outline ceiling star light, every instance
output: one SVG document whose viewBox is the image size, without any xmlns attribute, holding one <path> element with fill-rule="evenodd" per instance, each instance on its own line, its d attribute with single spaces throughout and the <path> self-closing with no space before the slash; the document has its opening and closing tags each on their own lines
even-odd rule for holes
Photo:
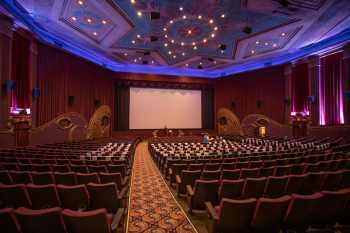
<svg viewBox="0 0 350 233">
<path fill-rule="evenodd" d="M 214 30 L 217 31 L 218 29 L 217 25 L 215 28 L 214 26 Z"/>
<path fill-rule="evenodd" d="M 185 15 L 184 14 L 182 18 L 185 19 L 188 17 Z"/>
<path fill-rule="evenodd" d="M 214 32 L 213 34 L 212 32 L 211 37 L 214 38 L 215 36 Z"/>
<path fill-rule="evenodd" d="M 125 53 L 124 52 L 124 56 L 127 56 L 129 54 Z"/>
<path fill-rule="evenodd" d="M 102 20 L 102 24 L 107 24 L 107 21 L 106 20 Z"/>
<path fill-rule="evenodd" d="M 163 28 L 163 31 L 167 31 L 167 28 Z"/>
<path fill-rule="evenodd" d="M 200 15 L 199 14 L 198 19 L 202 19 L 202 16 Z"/>
<path fill-rule="evenodd" d="M 165 43 L 164 46 L 167 47 L 168 45 L 169 44 Z"/>
<path fill-rule="evenodd" d="M 154 60 L 152 60 L 151 63 L 154 64 Z"/>
<path fill-rule="evenodd" d="M 130 0 L 131 4 L 135 4 L 137 2 L 134 0 Z"/>
<path fill-rule="evenodd" d="M 173 24 L 175 22 L 172 20 L 168 23 Z"/>
<path fill-rule="evenodd" d="M 196 50 L 197 50 L 197 46 L 194 46 L 193 49 Z"/>
<path fill-rule="evenodd" d="M 87 22 L 90 23 L 92 22 L 92 19 L 91 18 L 87 18 Z"/>
<path fill-rule="evenodd" d="M 183 7 L 179 7 L 179 10 L 182 11 L 183 11 Z"/>
<path fill-rule="evenodd" d="M 191 34 L 193 32 L 190 30 L 188 30 L 188 34 Z"/>
<path fill-rule="evenodd" d="M 96 36 L 97 36 L 97 32 L 93 32 L 93 35 Z"/>
<path fill-rule="evenodd" d="M 141 35 L 139 34 L 137 34 L 137 38 L 141 38 Z"/>
<path fill-rule="evenodd" d="M 277 47 L 277 44 L 275 43 L 274 42 L 273 47 Z"/>
<path fill-rule="evenodd" d="M 137 59 L 134 59 L 134 62 L 137 63 Z"/>
<path fill-rule="evenodd" d="M 70 18 L 74 21 L 76 21 L 78 19 L 74 16 L 73 16 Z"/>
<path fill-rule="evenodd" d="M 79 5 L 83 5 L 85 3 L 83 1 L 79 0 L 78 3 Z"/>
<path fill-rule="evenodd" d="M 176 59 L 176 55 L 173 55 L 173 58 Z"/>
<path fill-rule="evenodd" d="M 194 42 L 192 42 L 192 45 L 195 46 L 197 44 Z"/>
<path fill-rule="evenodd" d="M 135 44 L 137 42 L 134 40 L 132 40 L 132 44 Z"/>
<path fill-rule="evenodd" d="M 166 38 L 168 38 L 168 35 L 166 34 L 163 36 Z"/>
<path fill-rule="evenodd" d="M 142 16 L 142 12 L 140 11 L 138 11 L 137 14 L 140 18 Z"/>
<path fill-rule="evenodd" d="M 226 17 L 225 14 L 220 14 L 222 15 L 219 17 L 224 18 Z"/>
<path fill-rule="evenodd" d="M 184 46 L 186 44 L 183 42 L 181 42 L 181 46 Z"/>
<path fill-rule="evenodd" d="M 259 43 L 260 45 L 260 41 L 259 41 L 254 42 L 258 45 Z"/>
<path fill-rule="evenodd" d="M 168 51 L 168 54 L 171 55 L 173 53 L 170 51 Z"/>
<path fill-rule="evenodd" d="M 255 54 L 255 51 L 253 50 L 250 52 L 253 54 Z"/>
<path fill-rule="evenodd" d="M 182 56 L 185 56 L 186 55 L 184 51 L 182 54 Z"/>
<path fill-rule="evenodd" d="M 204 40 L 203 38 L 203 43 L 206 43 L 207 41 L 206 37 Z"/>
<path fill-rule="evenodd" d="M 211 24 L 213 24 L 214 20 L 213 22 L 213 19 L 210 19 L 209 22 Z"/>
<path fill-rule="evenodd" d="M 188 65 L 190 64 L 185 64 L 186 67 L 190 66 Z"/>
<path fill-rule="evenodd" d="M 282 33 L 281 36 L 285 36 L 286 34 L 287 33 Z"/>
<path fill-rule="evenodd" d="M 172 41 L 170 42 L 174 44 L 176 42 L 174 40 L 170 40 Z"/>
</svg>

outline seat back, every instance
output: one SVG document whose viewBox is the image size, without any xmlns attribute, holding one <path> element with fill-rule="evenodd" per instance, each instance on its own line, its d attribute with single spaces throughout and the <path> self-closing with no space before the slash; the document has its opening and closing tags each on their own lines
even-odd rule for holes
<svg viewBox="0 0 350 233">
<path fill-rule="evenodd" d="M 265 195 L 269 197 L 280 197 L 286 194 L 286 186 L 288 182 L 288 176 L 280 176 L 278 177 L 272 176 L 268 178 L 265 191 Z"/>
<path fill-rule="evenodd" d="M 74 172 L 54 172 L 54 175 L 56 184 L 69 185 L 77 185 L 77 180 L 76 176 Z"/>
<path fill-rule="evenodd" d="M 305 182 L 307 175 L 305 174 L 301 175 L 290 175 L 288 181 L 288 183 L 286 189 L 286 193 L 289 194 L 299 194 L 302 187 Z"/>
<path fill-rule="evenodd" d="M 67 232 L 72 233 L 109 233 L 111 232 L 109 223 L 108 222 L 107 213 L 105 209 L 101 209 L 90 211 L 81 212 L 65 209 L 62 213 Z"/>
<path fill-rule="evenodd" d="M 214 205 L 218 203 L 218 198 L 219 180 L 196 180 L 195 183 L 194 188 L 193 205 L 192 203 L 193 209 L 204 209 L 205 207 L 205 202 L 210 202 L 214 204 Z"/>
<path fill-rule="evenodd" d="M 322 190 L 326 190 L 330 191 L 335 190 L 340 188 L 340 184 L 343 176 L 343 171 L 329 171 L 331 172 L 326 172 L 326 173 L 322 187 Z"/>
<path fill-rule="evenodd" d="M 14 213 L 14 209 L 10 208 L 3 208 L 5 209 L 0 209 L 0 223 L 1 229 L 3 232 L 10 233 L 19 233 L 19 227 Z"/>
<path fill-rule="evenodd" d="M 255 198 L 253 198 L 242 200 L 233 200 L 225 198 L 221 200 L 220 207 L 219 220 L 217 226 L 216 232 L 224 233 L 239 232 L 247 232 L 250 226 L 254 213 L 257 201 Z"/>
<path fill-rule="evenodd" d="M 259 168 L 250 168 L 252 169 L 247 168 L 243 168 L 242 170 L 241 168 L 241 172 L 240 179 L 249 178 L 257 178 L 259 174 Z"/>
<path fill-rule="evenodd" d="M 77 179 L 78 184 L 82 184 L 95 183 L 100 183 L 99 180 L 98 174 L 96 173 L 91 173 L 87 174 L 81 173 L 76 173 Z"/>
<path fill-rule="evenodd" d="M 30 172 L 24 171 L 10 171 L 9 173 L 14 184 L 25 184 L 32 183 L 32 181 L 31 177 Z"/>
<path fill-rule="evenodd" d="M 7 170 L 1 170 L 0 173 L 0 184 L 12 184 L 13 180 L 12 182 L 12 179 Z"/>
<path fill-rule="evenodd" d="M 90 183 L 87 186 L 90 198 L 90 208 L 93 209 L 105 208 L 109 213 L 116 213 L 119 208 L 121 208 L 122 204 L 120 199 L 118 198 L 118 194 L 117 187 L 115 183 L 100 184 L 96 184 Z"/>
<path fill-rule="evenodd" d="M 242 196 L 244 198 L 249 198 L 253 197 L 258 198 L 263 196 L 267 179 L 264 177 L 260 177 L 262 178 L 247 178 L 245 182 L 244 188 Z"/>
<path fill-rule="evenodd" d="M 204 180 L 219 180 L 221 175 L 221 171 L 219 170 L 213 171 L 203 170 L 202 175 L 201 173 L 201 178 L 199 179 Z"/>
<path fill-rule="evenodd" d="M 320 172 L 314 173 L 311 172 L 307 174 L 305 181 L 302 186 L 300 192 L 302 194 L 312 194 L 320 191 L 324 180 L 325 174 L 324 172 Z"/>
<path fill-rule="evenodd" d="M 31 202 L 28 194 L 24 184 L 18 184 L 10 185 L 0 184 L 0 208 L 10 207 L 11 208 L 27 207 L 30 208 L 31 206 Z"/>
<path fill-rule="evenodd" d="M 222 180 L 219 191 L 219 199 L 221 200 L 224 198 L 237 199 L 241 197 L 245 181 L 243 180 L 245 179 L 241 179 L 239 180 Z"/>
<path fill-rule="evenodd" d="M 37 185 L 55 184 L 54 178 L 52 173 L 50 172 L 31 172 L 31 175 L 33 183 Z"/>
<path fill-rule="evenodd" d="M 55 208 L 39 210 L 32 210 L 24 208 L 20 208 L 15 211 L 22 233 L 47 233 L 48 231 L 51 233 L 65 233 L 64 225 L 62 220 L 61 209 L 59 208 Z"/>
<path fill-rule="evenodd" d="M 274 169 L 276 168 L 272 167 L 264 167 L 260 169 L 260 177 L 264 177 L 273 176 L 274 172 Z"/>
<path fill-rule="evenodd" d="M 272 233 L 279 232 L 282 221 L 289 204 L 291 197 L 289 196 L 285 196 L 278 198 L 260 198 L 258 201 L 254 216 L 252 222 L 252 228 L 259 232 L 267 232 Z"/>
<path fill-rule="evenodd" d="M 284 225 L 289 229 L 299 230 L 300 229 L 304 229 L 311 223 L 312 217 L 314 210 L 319 204 L 323 195 L 320 193 L 316 193 L 311 195 L 306 195 L 292 194 L 291 197 L 291 201 L 289 205 L 288 209 L 284 218 Z"/>
<path fill-rule="evenodd" d="M 56 207 L 60 207 L 60 202 L 58 196 L 57 189 L 56 191 L 56 186 L 52 184 L 48 185 L 41 185 L 27 184 L 26 187 L 32 203 L 32 208 L 35 209 L 43 209 Z"/>
<path fill-rule="evenodd" d="M 100 183 L 102 184 L 111 183 L 115 183 L 117 186 L 118 190 L 122 189 L 123 185 L 124 185 L 122 181 L 122 177 L 120 173 L 100 173 L 99 175 Z"/>
<path fill-rule="evenodd" d="M 64 185 L 57 185 L 57 189 L 59 197 L 61 204 L 64 209 L 79 210 L 87 210 L 89 206 L 89 197 L 88 192 L 85 185 L 66 186 Z"/>
<path fill-rule="evenodd" d="M 201 171 L 199 170 L 190 171 L 188 170 L 183 170 L 181 174 L 181 183 L 178 188 L 180 189 L 178 190 L 180 194 L 185 194 L 186 192 L 186 185 L 194 186 L 196 180 L 200 178 L 201 174 Z"/>
</svg>

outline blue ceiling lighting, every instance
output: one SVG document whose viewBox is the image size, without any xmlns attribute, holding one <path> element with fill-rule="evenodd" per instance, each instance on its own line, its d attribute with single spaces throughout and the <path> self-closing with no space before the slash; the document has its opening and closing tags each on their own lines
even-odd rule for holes
<svg viewBox="0 0 350 233">
<path fill-rule="evenodd" d="M 310 19 L 305 12 L 311 11 L 314 15 L 322 6 L 320 1 L 319 5 L 315 3 L 314 9 L 306 9 L 304 5 L 300 3 L 297 13 L 291 17 L 281 14 L 266 14 L 258 9 L 256 0 L 252 0 L 250 5 L 242 7 L 241 0 L 221 1 L 214 3 L 210 0 L 202 0 L 203 7 L 199 8 L 192 4 L 197 1 L 180 0 L 179 2 L 169 0 L 155 1 L 151 0 L 164 18 L 156 20 L 146 21 L 146 14 L 143 8 L 145 1 L 139 0 L 137 4 L 133 4 L 128 0 L 115 1 L 111 0 L 105 0 L 107 7 L 94 10 L 93 5 L 89 6 L 86 0 L 86 8 L 75 10 L 69 5 L 65 6 L 66 12 L 56 20 L 57 25 L 65 25 L 49 28 L 37 19 L 39 14 L 35 9 L 29 13 L 22 0 L 2 0 L 0 4 L 14 16 L 16 20 L 24 25 L 44 42 L 55 46 L 116 72 L 128 72 L 133 73 L 199 77 L 204 78 L 217 78 L 258 69 L 284 64 L 307 56 L 328 48 L 350 41 L 350 26 L 344 23 L 350 16 L 350 7 L 346 7 L 346 0 L 336 1 L 327 14 L 320 13 L 317 19 Z M 84 21 L 85 14 L 99 20 L 99 24 L 90 25 Z M 113 20 L 119 20 L 125 22 L 124 28 L 116 27 Z M 112 4 L 115 11 L 114 17 L 106 11 L 111 8 L 108 4 Z M 63 28 L 65 30 L 77 30 L 73 33 L 55 33 Z M 114 39 L 117 29 L 125 30 L 125 33 Z M 112 43 L 106 48 L 101 47 L 102 42 L 106 39 Z M 308 39 L 317 42 L 301 46 Z M 325 31 L 318 31 L 320 25 L 325 25 Z M 72 16 L 75 12 L 79 12 L 78 20 Z M 336 34 L 329 34 L 337 25 Z M 70 4 L 78 4 L 73 0 L 66 0 Z M 286 10 L 279 6 L 278 11 Z M 79 41 L 87 41 L 90 43 L 79 43 Z M 157 17 L 156 13 L 149 17 Z M 76 25 L 68 20 L 76 21 Z M 309 23 L 307 28 L 304 21 Z M 144 62 L 145 57 L 150 60 Z M 173 7 L 180 4 L 182 7 Z M 152 38 L 153 32 L 157 35 Z M 143 51 L 140 56 L 137 52 Z"/>
</svg>

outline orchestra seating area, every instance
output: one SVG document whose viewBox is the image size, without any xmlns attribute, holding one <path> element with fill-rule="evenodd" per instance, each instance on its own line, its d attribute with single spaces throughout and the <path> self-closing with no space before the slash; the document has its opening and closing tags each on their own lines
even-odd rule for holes
<svg viewBox="0 0 350 233">
<path fill-rule="evenodd" d="M 123 229 L 128 206 L 129 177 L 137 140 L 101 139 L 103 140 L 51 144 L 25 148 L 5 149 L 0 151 L 0 220 L 2 232 L 49 232 L 67 232 L 108 232 Z"/>
<path fill-rule="evenodd" d="M 207 215 L 206 225 L 209 232 L 278 232 L 282 230 L 286 232 L 331 232 L 349 232 L 350 217 L 350 155 L 345 152 L 333 152 L 333 148 L 338 148 L 341 140 L 328 138 L 324 139 L 304 138 L 298 140 L 275 138 L 265 139 L 232 137 L 228 139 L 218 137 L 206 144 L 202 144 L 195 140 L 184 142 L 153 139 L 149 145 L 149 149 L 155 162 L 170 186 L 177 193 L 179 200 L 186 200 L 186 207 L 190 215 L 196 215 L 206 211 Z"/>
</svg>

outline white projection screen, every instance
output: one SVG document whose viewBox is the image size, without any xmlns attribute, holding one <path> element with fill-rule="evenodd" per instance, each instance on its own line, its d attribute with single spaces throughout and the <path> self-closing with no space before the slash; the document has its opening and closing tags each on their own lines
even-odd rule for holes
<svg viewBox="0 0 350 233">
<path fill-rule="evenodd" d="M 165 127 L 170 128 L 179 128 L 183 129 L 196 128 L 202 128 L 201 121 L 201 91 L 199 90 L 166 89 L 148 88 L 130 88 L 130 110 L 129 119 L 130 129 L 160 129 Z"/>
</svg>

